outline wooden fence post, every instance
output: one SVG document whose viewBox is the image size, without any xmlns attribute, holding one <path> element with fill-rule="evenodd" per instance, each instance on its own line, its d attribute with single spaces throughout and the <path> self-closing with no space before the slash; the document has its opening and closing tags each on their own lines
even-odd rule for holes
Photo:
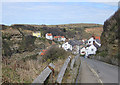
<svg viewBox="0 0 120 85">
<path fill-rule="evenodd" d="M 36 83 L 43 84 L 47 78 L 50 74 L 51 73 L 52 73 L 55 67 L 51 62 L 41 73 L 33 82 L 32 85 L 34 85 Z"/>
</svg>

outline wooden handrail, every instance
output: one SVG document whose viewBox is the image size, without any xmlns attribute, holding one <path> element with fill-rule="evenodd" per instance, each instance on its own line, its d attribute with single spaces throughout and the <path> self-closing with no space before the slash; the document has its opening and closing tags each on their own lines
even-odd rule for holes
<svg viewBox="0 0 120 85">
<path fill-rule="evenodd" d="M 69 56 L 65 62 L 64 63 L 64 64 L 61 69 L 59 73 L 56 81 L 57 83 L 61 83 L 66 70 L 69 62 L 70 62 L 71 56 Z"/>
<path fill-rule="evenodd" d="M 35 83 L 39 83 L 43 84 L 47 78 L 50 74 L 51 72 L 52 74 L 52 72 L 55 67 L 51 62 L 41 73 L 38 77 L 34 80 L 32 85 Z"/>
</svg>

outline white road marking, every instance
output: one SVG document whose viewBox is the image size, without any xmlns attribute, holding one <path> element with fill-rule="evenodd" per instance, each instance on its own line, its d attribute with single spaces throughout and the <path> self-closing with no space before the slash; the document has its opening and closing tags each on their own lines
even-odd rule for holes
<svg viewBox="0 0 120 85">
<path fill-rule="evenodd" d="M 92 68 L 86 63 L 89 68 L 98 79 L 97 78 L 98 83 L 101 83 L 103 85 L 103 83 L 96 71 Z"/>
</svg>

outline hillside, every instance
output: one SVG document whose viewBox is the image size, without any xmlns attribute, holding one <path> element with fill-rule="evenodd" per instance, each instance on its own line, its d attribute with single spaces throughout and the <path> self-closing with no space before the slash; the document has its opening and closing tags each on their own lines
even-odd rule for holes
<svg viewBox="0 0 120 85">
<path fill-rule="evenodd" d="M 86 24 L 82 23 L 78 24 L 70 24 L 56 25 L 34 25 L 20 24 L 14 24 L 10 26 L 2 25 L 2 27 L 3 31 L 1 32 L 5 32 L 5 30 L 8 30 L 9 33 L 11 27 L 11 32 L 15 33 L 14 32 L 12 29 L 21 28 L 22 31 L 26 33 L 28 31 L 30 33 L 34 31 L 41 31 L 43 36 L 45 36 L 46 33 L 49 32 L 53 34 L 54 35 L 62 35 L 66 37 L 67 38 L 71 38 L 78 39 L 87 38 L 94 33 L 95 35 L 100 35 L 101 31 L 102 33 L 102 25 L 96 24 Z M 95 30 L 95 31 L 94 32 L 87 32 L 86 30 L 91 28 Z M 97 30 L 99 29 L 99 33 L 99 34 L 98 34 L 95 32 L 96 30 L 94 29 L 98 29 Z"/>
<path fill-rule="evenodd" d="M 73 24 L 55 25 L 32 25 L 20 24 L 16 24 L 9 26 L 5 25 L 1 25 L 2 29 L 1 31 L 2 33 L 2 56 L 2 73 L 3 71 L 2 78 L 2 82 L 13 83 L 31 83 L 49 63 L 52 59 L 52 62 L 57 66 L 56 69 L 55 73 L 56 75 L 59 71 L 61 67 L 64 62 L 65 58 L 69 57 L 67 56 L 69 55 L 73 56 L 71 53 L 67 52 L 64 50 L 59 48 L 53 47 L 52 47 L 54 43 L 56 47 L 59 42 L 56 42 L 48 40 L 45 38 L 45 34 L 49 32 L 53 34 L 54 35 L 61 35 L 67 37 L 65 38 L 74 39 L 78 39 L 87 38 L 91 37 L 92 34 L 99 35 L 102 31 L 102 25 L 96 24 L 85 24 L 81 23 L 83 24 Z M 32 33 L 36 31 L 40 31 L 42 34 L 42 38 L 37 38 L 32 36 Z M 45 56 L 38 55 L 43 49 L 47 49 L 47 52 Z M 98 31 L 99 29 L 99 32 L 95 32 Z M 93 29 L 95 30 L 92 30 Z M 29 75 L 30 74 L 32 75 Z"/>
<path fill-rule="evenodd" d="M 7 44 L 9 46 L 5 47 L 7 46 L 3 44 L 3 54 L 6 54 L 7 52 L 8 49 L 9 51 L 11 56 L 11 53 L 17 53 L 15 52 L 19 53 L 27 51 L 31 51 L 35 49 L 37 46 L 39 49 L 38 45 L 35 45 L 33 44 L 35 41 L 41 43 L 47 43 L 45 44 L 48 46 L 50 44 L 47 44 L 48 43 L 51 41 L 46 41 L 45 38 L 45 34 L 48 33 L 52 33 L 54 37 L 55 36 L 57 35 L 64 36 L 67 38 L 72 39 L 81 39 L 86 38 L 86 39 L 90 38 L 93 34 L 97 36 L 100 36 L 102 32 L 102 25 L 96 24 L 87 24 L 81 23 L 79 24 L 71 24 L 55 25 L 35 25 L 19 24 L 15 24 L 10 26 L 2 25 L 2 31 L 1 29 L 2 34 L 3 42 Z M 42 41 L 39 41 L 39 39 L 35 39 L 35 37 L 33 40 L 32 33 L 36 31 L 40 31 L 42 33 L 42 37 L 43 37 Z M 8 56 L 9 54 L 9 53 L 7 54 Z M 28 42 L 31 41 L 30 43 Z"/>
<path fill-rule="evenodd" d="M 109 63 L 118 65 L 118 61 L 119 57 L 118 51 L 119 47 L 118 49 L 119 45 L 118 47 L 119 33 L 120 19 L 120 9 L 116 12 L 114 12 L 116 13 L 104 22 L 103 31 L 101 37 L 101 48 L 99 50 L 99 54 L 98 55 L 102 56 L 100 57 L 99 58 L 99 59 Z"/>
</svg>

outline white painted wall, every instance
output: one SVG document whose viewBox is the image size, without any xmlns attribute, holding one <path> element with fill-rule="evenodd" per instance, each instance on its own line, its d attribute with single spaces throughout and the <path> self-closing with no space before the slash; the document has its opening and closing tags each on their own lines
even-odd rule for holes
<svg viewBox="0 0 120 85">
<path fill-rule="evenodd" d="M 80 53 L 81 55 L 85 55 L 86 51 L 86 50 L 84 46 L 80 51 Z M 85 53 L 82 53 L 83 52 Z"/>
<path fill-rule="evenodd" d="M 65 38 L 61 38 L 62 41 L 65 41 L 67 39 Z"/>
<path fill-rule="evenodd" d="M 46 39 L 53 40 L 53 36 L 48 36 L 46 33 Z"/>
<path fill-rule="evenodd" d="M 90 54 L 96 54 L 97 49 L 94 45 L 90 45 L 92 46 L 86 48 L 86 56 L 88 56 Z"/>
<path fill-rule="evenodd" d="M 91 37 L 88 41 L 88 45 L 93 45 L 93 41 L 95 41 L 93 37 Z"/>
<path fill-rule="evenodd" d="M 64 49 L 67 51 L 69 48 L 72 52 L 72 46 L 67 42 L 63 44 L 62 47 Z"/>
</svg>

